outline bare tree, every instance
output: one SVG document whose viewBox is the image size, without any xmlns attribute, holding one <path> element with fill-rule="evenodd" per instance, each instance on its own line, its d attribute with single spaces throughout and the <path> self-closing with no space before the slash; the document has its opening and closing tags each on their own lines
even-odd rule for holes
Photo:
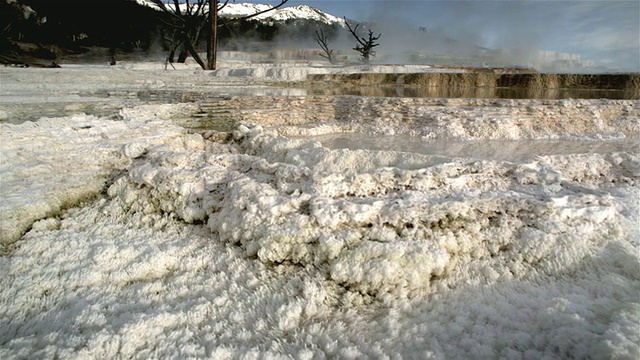
<svg viewBox="0 0 640 360">
<path fill-rule="evenodd" d="M 333 51 L 333 50 L 329 48 L 328 43 L 328 38 L 324 33 L 322 29 L 315 31 L 315 36 L 316 41 L 323 51 L 324 53 L 319 55 L 325 58 L 332 64 L 334 64 Z"/>
<path fill-rule="evenodd" d="M 161 0 L 150 0 L 153 4 L 159 8 L 164 16 L 160 19 L 166 26 L 171 29 L 170 40 L 170 52 L 167 61 L 173 61 L 173 57 L 176 51 L 179 47 L 183 47 L 185 56 L 187 53 L 192 56 L 197 63 L 205 70 L 214 70 L 216 66 L 218 12 L 228 4 L 229 0 L 220 1 L 216 0 L 185 0 L 183 5 L 180 4 L 180 0 L 170 0 L 173 4 L 169 6 Z M 209 18 L 211 25 L 211 35 L 208 42 L 206 63 L 198 53 L 196 47 L 202 29 L 206 23 Z M 289 0 L 280 0 L 280 3 L 273 7 L 246 16 L 234 18 L 226 22 L 232 22 L 246 20 L 283 6 Z"/>
<path fill-rule="evenodd" d="M 186 0 L 183 6 L 180 5 L 179 0 L 173 0 L 173 6 L 168 6 L 161 0 L 150 0 L 167 16 L 160 18 L 171 31 L 170 52 L 167 60 L 172 61 L 176 50 L 182 46 L 194 59 L 203 69 L 208 69 L 203 60 L 197 52 L 195 47 L 201 31 L 206 21 L 206 10 L 205 6 L 209 0 L 198 0 L 192 1 Z"/>
<path fill-rule="evenodd" d="M 350 33 L 354 36 L 358 43 L 352 50 L 358 51 L 361 55 L 363 63 L 369 63 L 371 56 L 375 56 L 375 51 L 372 49 L 380 44 L 375 42 L 381 37 L 381 33 L 376 36 L 373 35 L 373 31 L 369 29 L 367 38 L 361 37 L 356 33 L 360 24 L 357 24 L 353 29 L 349 24 L 345 16 L 344 18 L 345 23 Z"/>
</svg>

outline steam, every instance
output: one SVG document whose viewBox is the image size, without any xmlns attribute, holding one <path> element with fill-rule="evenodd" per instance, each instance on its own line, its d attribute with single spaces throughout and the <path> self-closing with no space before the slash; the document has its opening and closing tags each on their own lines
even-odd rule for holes
<svg viewBox="0 0 640 360">
<path fill-rule="evenodd" d="M 438 60 L 468 65 L 523 66 L 544 70 L 589 72 L 602 71 L 599 65 L 611 65 L 636 71 L 640 71 L 640 23 L 637 16 L 640 11 L 640 3 L 624 1 L 608 2 L 574 1 L 548 1 L 542 2 L 520 1 L 395 1 L 390 6 L 389 2 L 371 1 L 371 10 L 362 20 L 370 24 L 375 32 L 382 32 L 378 61 L 382 61 L 385 53 L 389 60 L 412 61 L 408 54 L 419 52 L 424 54 L 425 60 Z"/>
<path fill-rule="evenodd" d="M 392 5 L 388 2 L 372 1 L 355 3 L 360 9 L 369 9 L 368 13 L 363 11 L 356 20 L 360 21 L 359 33 L 365 37 L 369 29 L 376 35 L 381 33 L 380 45 L 375 48 L 377 55 L 372 59 L 372 63 L 415 64 L 429 64 L 455 66 L 516 66 L 534 68 L 559 60 L 581 66 L 579 56 L 540 51 L 544 27 L 530 18 L 526 8 L 517 3 L 500 2 L 442 1 L 394 1 Z M 275 49 L 318 49 L 311 31 L 305 36 L 301 36 L 299 29 L 282 27 L 278 32 L 275 41 Z M 352 49 L 356 41 L 346 29 L 339 29 L 330 34 L 330 47 L 342 55 L 347 55 L 348 61 L 357 61 L 359 55 Z"/>
<path fill-rule="evenodd" d="M 529 61 L 534 53 L 538 52 L 541 33 L 538 25 L 526 15 L 521 6 L 507 2 L 474 2 L 464 1 L 442 2 L 420 2 L 400 1 L 395 3 L 392 7 L 383 2 L 376 2 L 367 20 L 383 33 L 385 41 L 381 41 L 379 53 L 391 61 L 410 62 L 423 61 L 439 63 L 443 65 L 492 66 L 515 66 L 538 67 L 535 62 Z M 428 14 L 419 18 L 411 14 Z"/>
<path fill-rule="evenodd" d="M 365 36 L 368 29 L 382 34 L 372 63 L 416 64 L 430 64 L 450 66 L 503 67 L 524 67 L 546 72 L 569 72 L 640 71 L 640 25 L 636 16 L 640 10 L 640 3 L 632 1 L 601 2 L 583 1 L 548 1 L 542 2 L 518 1 L 350 1 L 350 12 L 344 13 L 346 4 L 308 1 L 308 5 L 317 6 L 335 16 L 349 18 L 362 22 L 359 31 Z M 307 29 L 304 36 L 298 27 L 294 29 L 282 26 L 278 31 L 273 42 L 257 50 L 276 50 L 321 51 L 313 38 L 314 29 Z M 345 61 L 357 61 L 359 55 L 353 49 L 355 41 L 346 29 L 329 30 L 330 47 Z M 248 50 L 258 42 L 254 38 L 236 38 L 232 40 L 238 50 Z"/>
</svg>

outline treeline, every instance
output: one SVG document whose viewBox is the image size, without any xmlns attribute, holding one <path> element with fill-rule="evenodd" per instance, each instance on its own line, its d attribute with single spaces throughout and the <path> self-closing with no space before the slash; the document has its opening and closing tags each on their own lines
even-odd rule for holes
<svg viewBox="0 0 640 360">
<path fill-rule="evenodd" d="M 30 56 L 43 59 L 51 59 L 68 54 L 85 52 L 94 47 L 108 48 L 119 52 L 148 51 L 153 47 L 160 47 L 168 51 L 166 39 L 168 31 L 159 19 L 157 10 L 141 5 L 131 0 L 0 0 L 0 55 L 4 61 L 13 57 Z M 234 22 L 227 24 L 222 17 L 219 21 L 219 45 L 233 51 L 245 45 L 245 40 L 267 43 L 281 36 L 286 36 L 293 40 L 312 39 L 315 30 L 321 28 L 331 36 L 337 32 L 337 28 L 318 21 L 294 20 L 283 22 L 266 23 L 255 19 Z M 200 39 L 208 39 L 210 27 L 204 25 Z M 204 49 L 205 44 L 199 44 L 199 48 Z"/>
<path fill-rule="evenodd" d="M 159 34 L 159 24 L 155 11 L 129 0 L 19 0 L 0 0 L 0 26 L 2 30 L 1 39 L 4 57 L 29 55 L 38 58 L 55 58 L 63 53 L 78 53 L 86 51 L 91 47 L 115 48 L 124 51 L 132 51 L 136 49 L 148 49 Z"/>
</svg>

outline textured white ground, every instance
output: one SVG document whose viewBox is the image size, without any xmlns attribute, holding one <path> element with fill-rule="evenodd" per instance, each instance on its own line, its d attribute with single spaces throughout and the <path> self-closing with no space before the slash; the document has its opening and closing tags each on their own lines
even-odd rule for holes
<svg viewBox="0 0 640 360">
<path fill-rule="evenodd" d="M 350 116 L 328 123 L 301 123 L 282 106 L 279 117 L 259 117 L 236 125 L 231 133 L 187 131 L 171 119 L 194 110 L 192 104 L 139 104 L 113 99 L 122 109 L 109 118 L 80 113 L 20 123 L 20 96 L 70 104 L 105 99 L 75 98 L 74 87 L 87 90 L 147 88 L 203 89 L 216 96 L 242 84 L 237 80 L 204 75 L 190 69 L 162 70 L 97 67 L 77 69 L 1 69 L 0 112 L 6 121 L 0 125 L 0 215 L 3 251 L 0 262 L 0 358 L 240 358 L 244 359 L 383 358 L 528 358 L 638 358 L 640 340 L 639 123 L 640 101 L 575 100 L 553 101 L 501 101 L 476 107 L 444 99 L 438 107 L 416 107 L 414 101 L 356 98 Z M 573 124 L 553 124 L 557 113 L 574 119 Z M 600 116 L 620 106 L 622 116 Z M 412 122 L 401 117 L 413 111 Z"/>
</svg>

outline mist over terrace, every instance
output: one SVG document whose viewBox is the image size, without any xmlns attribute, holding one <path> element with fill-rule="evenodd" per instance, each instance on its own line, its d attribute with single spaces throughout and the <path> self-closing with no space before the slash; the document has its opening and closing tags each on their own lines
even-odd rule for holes
<svg viewBox="0 0 640 360">
<path fill-rule="evenodd" d="M 354 1 L 334 2 L 312 1 L 291 1 L 286 4 L 291 7 L 303 4 L 317 7 L 339 18 L 345 17 L 369 26 L 377 34 L 382 32 L 377 60 L 381 62 L 402 61 L 430 61 L 462 63 L 473 66 L 485 64 L 492 66 L 527 66 L 550 72 L 640 72 L 640 38 L 639 3 L 632 1 L 565 1 L 543 2 L 521 1 Z M 350 51 L 349 36 L 336 38 L 336 48 L 342 51 Z M 261 1 L 270 4 L 275 2 Z"/>
</svg>

